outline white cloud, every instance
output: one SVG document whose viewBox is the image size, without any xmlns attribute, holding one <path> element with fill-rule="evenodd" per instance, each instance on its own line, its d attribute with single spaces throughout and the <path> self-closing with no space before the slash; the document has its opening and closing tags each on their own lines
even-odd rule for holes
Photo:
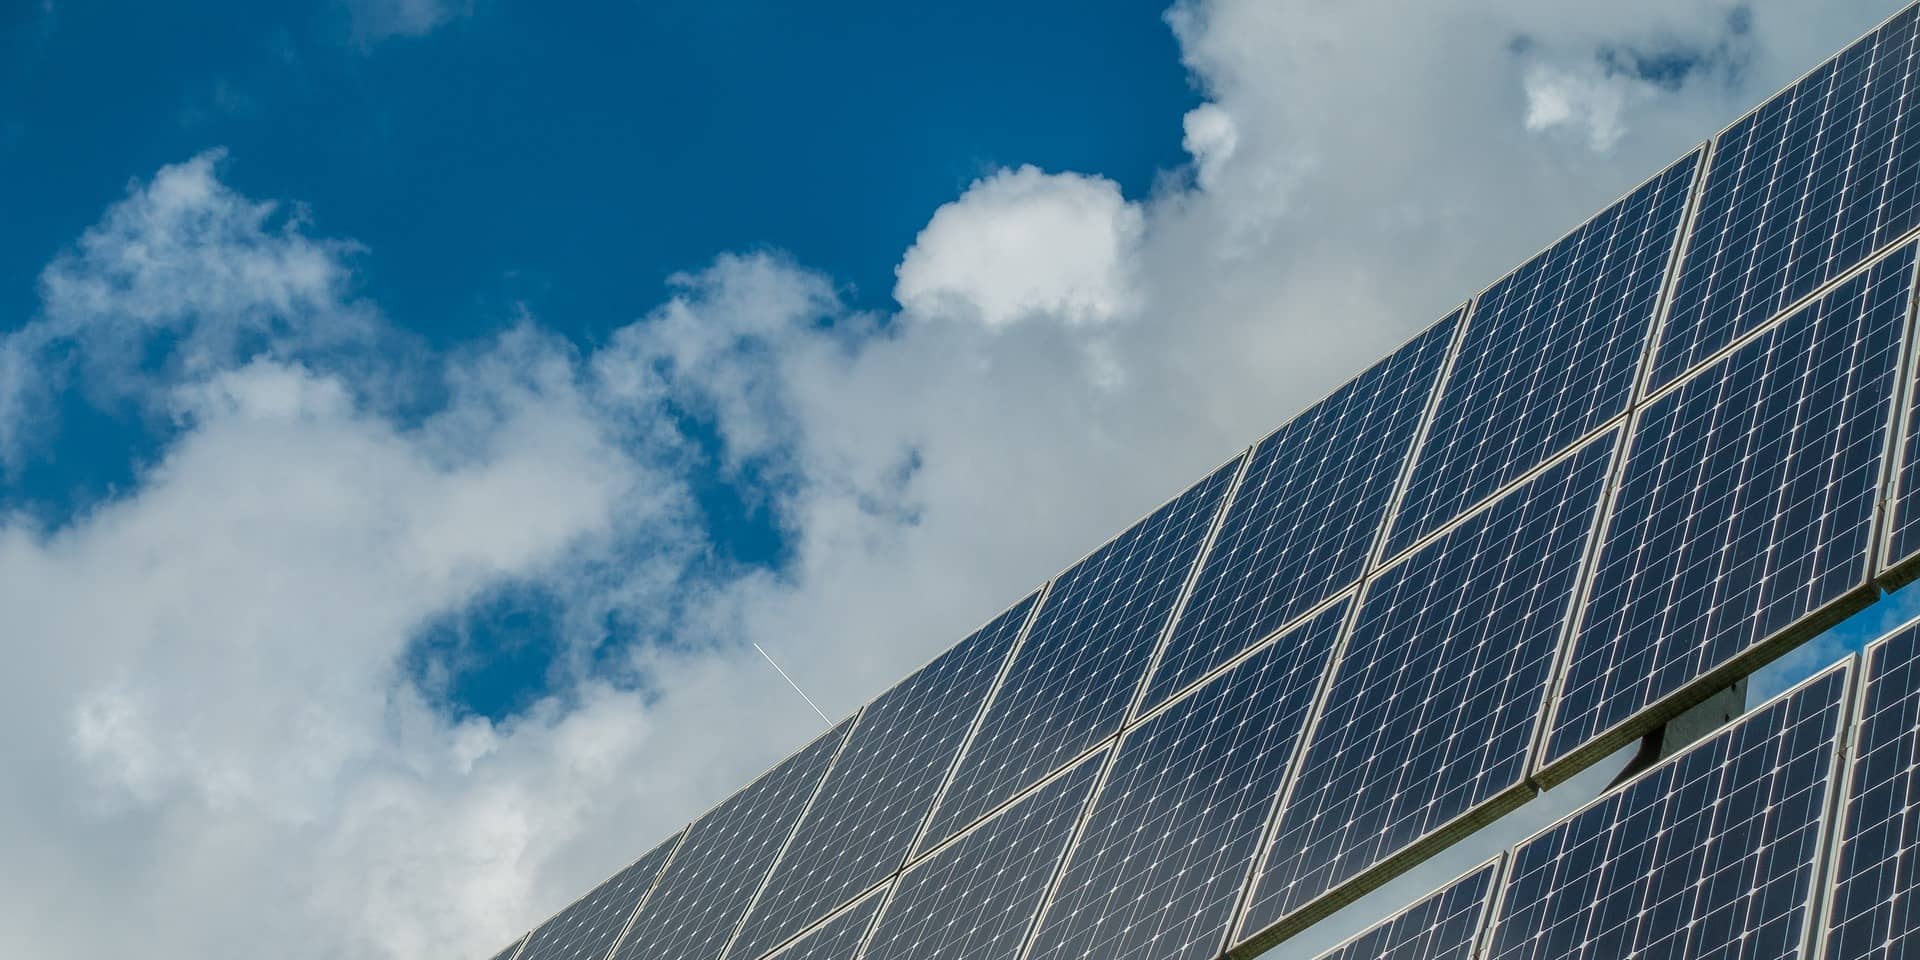
<svg viewBox="0 0 1920 960">
<path fill-rule="evenodd" d="M 996 328 L 1045 315 L 1072 324 L 1110 321 L 1128 305 L 1131 262 L 1144 223 L 1140 210 L 1123 198 L 1117 185 L 1101 177 L 1044 173 L 1030 165 L 976 180 L 960 198 L 939 208 L 899 264 L 895 297 L 911 312 L 931 315 L 957 314 Z"/>
<path fill-rule="evenodd" d="M 1612 148 L 1625 133 L 1625 115 L 1632 100 L 1650 95 L 1653 89 L 1651 85 L 1592 67 L 1582 70 L 1571 70 L 1545 64 L 1533 64 L 1527 68 L 1522 81 L 1527 100 L 1525 126 L 1528 131 L 1537 132 L 1570 127 L 1583 134 L 1590 148 L 1597 152 L 1604 152 Z"/>
<path fill-rule="evenodd" d="M 1207 105 L 1184 117 L 1141 118 L 1183 138 L 1196 169 L 1134 199 L 1101 177 L 1021 168 L 993 173 L 935 212 L 899 266 L 900 317 L 861 317 L 837 301 L 834 281 L 773 255 L 729 256 L 677 280 L 661 305 L 585 354 L 526 319 L 500 337 L 437 357 L 405 342 L 353 288 L 358 249 L 221 182 L 217 154 L 163 169 L 117 204 L 42 276 L 43 314 L 0 342 L 0 456 L 42 455 L 59 441 L 50 398 L 71 381 L 103 403 L 133 403 L 171 433 L 132 488 L 52 527 L 18 515 L 0 520 L 0 598 L 13 654 L 0 686 L 12 789 L 0 793 L 0 956 L 482 957 L 810 736 L 818 721 L 750 651 L 760 641 L 831 711 L 846 711 L 1375 357 L 1865 26 L 1879 5 L 1760 4 L 1741 33 L 1722 2 L 1284 6 L 1220 0 L 1179 4 L 1169 16 Z M 537 586 L 565 608 L 553 696 L 498 724 L 451 718 L 408 680 L 403 661 L 426 625 L 471 609 L 505 586 Z M 1606 122 L 1570 96 L 1555 136 L 1529 136 L 1529 70 L 1623 48 L 1712 50 L 1689 80 L 1624 98 Z M 691 420 L 717 432 L 724 472 L 762 498 L 788 535 L 791 559 L 780 571 L 734 570 L 712 558 L 683 484 L 699 453 L 680 427 Z"/>
</svg>

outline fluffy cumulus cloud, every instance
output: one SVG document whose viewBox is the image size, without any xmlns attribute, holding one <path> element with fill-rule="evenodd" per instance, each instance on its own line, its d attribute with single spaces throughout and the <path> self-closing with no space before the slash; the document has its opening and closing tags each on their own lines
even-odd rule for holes
<svg viewBox="0 0 1920 960">
<path fill-rule="evenodd" d="M 524 316 L 490 339 L 439 352 L 413 342 L 354 291 L 357 264 L 380 253 L 314 233 L 299 209 L 234 191 L 211 154 L 145 176 L 43 272 L 41 312 L 0 339 L 0 454 L 9 469 L 58 449 L 67 395 L 139 416 L 161 441 L 129 486 L 66 517 L 0 513 L 0 596 L 12 657 L 0 681 L 9 770 L 0 798 L 0 954 L 11 956 L 483 957 L 809 737 L 819 722 L 751 652 L 761 643 L 830 711 L 846 711 L 1270 428 L 1870 24 L 1885 4 L 1672 2 L 1287 5 L 1247 0 L 1189 0 L 1168 13 L 1205 106 L 1158 122 L 1193 156 L 1147 196 L 1127 197 L 1096 171 L 999 170 L 930 215 L 898 266 L 897 316 L 865 316 L 839 301 L 834 280 L 774 254 L 729 255 L 675 280 L 656 307 L 585 351 Z M 560 644 L 542 698 L 497 721 L 456 714 L 414 667 L 427 632 L 509 590 L 554 598 Z M 768 508 L 788 546 L 777 569 L 730 565 L 707 543 L 691 476 L 709 469 Z"/>
</svg>

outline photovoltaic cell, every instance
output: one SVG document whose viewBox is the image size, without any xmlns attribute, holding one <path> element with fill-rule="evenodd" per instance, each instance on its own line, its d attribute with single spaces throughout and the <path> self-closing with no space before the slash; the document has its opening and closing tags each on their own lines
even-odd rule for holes
<svg viewBox="0 0 1920 960">
<path fill-rule="evenodd" d="M 664 842 L 532 931 L 519 960 L 604 960 L 636 908 L 645 898 L 678 839 L 678 835 Z"/>
<path fill-rule="evenodd" d="M 1462 314 L 1456 312 L 1262 441 L 1257 447 L 1150 682 L 1141 710 L 1149 710 L 1360 579 Z"/>
<path fill-rule="evenodd" d="M 720 953 L 814 792 L 853 721 L 847 719 L 694 822 L 613 957 L 617 960 L 711 960 Z"/>
<path fill-rule="evenodd" d="M 1600 754 L 1641 731 L 1662 699 L 1732 678 L 1702 678 L 1717 669 L 1756 665 L 1808 627 L 1810 617 L 1866 585 L 1873 573 L 1869 549 L 1914 268 L 1914 249 L 1908 245 L 1642 408 L 1554 714 L 1548 761 Z"/>
<path fill-rule="evenodd" d="M 1893 485 L 1886 498 L 1888 516 L 1884 550 L 1885 569 L 1893 574 L 1890 583 L 1905 583 L 1920 575 L 1920 390 L 1910 386 L 1902 434 L 1898 441 L 1900 450 Z"/>
<path fill-rule="evenodd" d="M 1105 757 L 1104 751 L 1091 756 L 908 870 L 897 882 L 897 893 L 885 909 L 862 960 L 1015 960 L 1082 812 Z"/>
<path fill-rule="evenodd" d="M 855 960 L 861 946 L 883 901 L 883 892 L 875 892 L 857 905 L 834 917 L 821 926 L 775 954 L 773 960 Z"/>
<path fill-rule="evenodd" d="M 754 960 L 851 898 L 881 882 L 905 861 L 910 846 L 1030 614 L 1035 597 L 1029 596 L 867 707 L 727 955 L 738 960 Z"/>
<path fill-rule="evenodd" d="M 1238 460 L 1223 466 L 1057 578 L 965 754 L 918 850 L 928 850 L 1119 730 L 1239 465 Z"/>
<path fill-rule="evenodd" d="M 1476 941 L 1495 890 L 1500 863 L 1498 858 L 1453 881 L 1449 885 L 1320 956 L 1315 960 L 1472 960 Z"/>
<path fill-rule="evenodd" d="M 1851 785 L 1839 826 L 1839 854 L 1830 906 L 1824 956 L 1829 960 L 1896 960 L 1920 954 L 1920 824 L 1920 622 L 1915 620 L 1874 644 L 1866 651 L 1865 692 L 1855 734 L 1849 780 Z"/>
<path fill-rule="evenodd" d="M 1695 151 L 1484 292 L 1474 304 L 1388 537 L 1386 556 L 1393 556 L 1516 480 L 1627 410 L 1680 231 L 1700 154 Z"/>
<path fill-rule="evenodd" d="M 1280 637 L 1169 708 L 1127 732 L 1079 840 L 1071 848 L 1062 881 L 1044 915 L 1029 960 L 1211 960 L 1221 951 L 1263 834 L 1349 606 L 1342 600 Z"/>
<path fill-rule="evenodd" d="M 1668 383 L 1920 224 L 1920 137 L 1912 128 L 1916 114 L 1916 30 L 1920 30 L 1920 12 L 1911 7 L 1719 136 L 1654 366 L 1653 385 Z"/>
<path fill-rule="evenodd" d="M 1846 707 L 1849 666 L 1843 662 L 1517 846 L 1502 892 L 1489 960 L 1617 960 L 1623 958 L 1782 960 L 1806 957 L 1814 919 L 1810 914 Z"/>
<path fill-rule="evenodd" d="M 1598 437 L 1370 581 L 1335 669 L 1334 678 L 1256 882 L 1239 938 L 1257 945 L 1280 939 L 1341 901 L 1328 895 L 1352 883 L 1348 896 L 1418 858 L 1423 847 L 1525 798 L 1527 761 L 1618 433 Z"/>
</svg>

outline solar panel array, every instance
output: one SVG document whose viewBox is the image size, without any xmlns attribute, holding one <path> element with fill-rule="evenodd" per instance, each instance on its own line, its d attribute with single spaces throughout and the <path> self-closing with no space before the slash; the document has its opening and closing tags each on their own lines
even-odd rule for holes
<svg viewBox="0 0 1920 960">
<path fill-rule="evenodd" d="M 1462 826 L 1477 810 L 1503 801 L 1510 806 L 1525 798 L 1527 760 L 1616 438 L 1609 434 L 1594 440 L 1534 479 L 1369 582 L 1337 664 L 1327 702 L 1306 745 L 1297 779 L 1278 814 L 1277 825 L 1242 924 L 1244 938 L 1281 924 L 1283 933 L 1308 923 L 1327 894 L 1387 865 L 1445 828 Z"/>
<path fill-rule="evenodd" d="M 1244 456 L 1218 470 L 1056 578 L 940 805 L 920 850 L 931 848 L 1034 782 L 1119 730 Z"/>
<path fill-rule="evenodd" d="M 1812 913 L 1848 704 L 1850 663 L 1830 668 L 1706 740 L 1661 764 L 1516 847 L 1500 898 L 1487 960 L 1617 960 L 1624 957 L 1731 958 L 1766 960 L 1807 957 L 1815 921 Z"/>
<path fill-rule="evenodd" d="M 519 955 L 520 960 L 600 960 L 606 957 L 636 909 L 648 895 L 681 835 L 677 835 L 654 849 L 534 930 Z"/>
<path fill-rule="evenodd" d="M 1920 954 L 1920 784 L 1920 621 L 1911 622 L 1871 646 L 1865 655 L 1864 692 L 1855 729 L 1848 792 L 1841 812 L 1834 889 L 1827 913 L 1826 960 L 1891 960 Z"/>
<path fill-rule="evenodd" d="M 793 827 L 801 817 L 853 721 L 842 723 L 691 824 L 613 957 L 619 960 L 706 960 L 719 955 Z"/>
<path fill-rule="evenodd" d="M 1911 6 L 1093 553 L 503 953 L 497 960 L 889 960 L 893 958 L 1199 960 L 1249 957 L 1760 665 L 1920 569 L 1920 405 L 1912 320 L 1920 214 L 1920 6 Z M 1486 956 L 1802 956 L 1813 941 L 1818 851 L 1831 831 L 1812 797 L 1832 793 L 1836 671 L 1640 777 L 1519 848 L 1507 862 Z M 1915 674 L 1892 663 L 1892 641 L 1875 649 L 1833 900 L 1833 957 L 1896 957 L 1920 911 L 1908 904 L 1920 818 L 1906 813 L 1916 763 Z M 1481 921 L 1469 876 L 1341 948 L 1378 956 L 1467 957 Z"/>
<path fill-rule="evenodd" d="M 962 744 L 1029 617 L 1036 598 L 1031 595 L 864 709 L 847 743 L 728 952 L 729 957 L 754 960 L 855 895 L 882 882 L 900 866 Z"/>
<path fill-rule="evenodd" d="M 1478 867 L 1430 895 L 1319 956 L 1316 960 L 1472 960 L 1491 897 L 1497 892 L 1501 862 L 1498 858 Z"/>
<path fill-rule="evenodd" d="M 1013 960 L 1018 956 L 1107 755 L 1092 755 L 904 873 L 882 915 L 863 956 L 869 960 Z"/>
<path fill-rule="evenodd" d="M 1476 300 L 1387 540 L 1387 554 L 1397 553 L 1606 424 L 1628 408 L 1700 159 L 1696 150 L 1481 294 Z"/>
<path fill-rule="evenodd" d="M 1872 601 L 1872 533 L 1914 275 L 1914 247 L 1908 244 L 1642 408 L 1555 713 L 1548 756 L 1556 760 L 1583 746 L 1599 754 L 1631 736 L 1606 739 L 1608 733 L 1690 685 L 1717 685 L 1716 670 L 1759 648 L 1803 638 L 1813 615 L 1851 596 L 1853 609 Z"/>
<path fill-rule="evenodd" d="M 777 953 L 778 960 L 854 960 L 863 944 L 875 918 L 884 902 L 884 892 L 876 891 L 850 909 L 832 917 Z"/>
</svg>

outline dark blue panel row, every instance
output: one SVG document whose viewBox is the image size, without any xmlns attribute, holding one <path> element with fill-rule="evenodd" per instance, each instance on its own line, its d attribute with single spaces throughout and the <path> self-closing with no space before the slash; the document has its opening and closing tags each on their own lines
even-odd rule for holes
<svg viewBox="0 0 1920 960">
<path fill-rule="evenodd" d="M 924 852 L 1119 730 L 1240 465 L 1238 460 L 1223 466 L 1057 578 L 967 751 L 919 849 Z"/>
<path fill-rule="evenodd" d="M 1869 548 L 1913 279 L 1914 250 L 1908 245 L 1642 409 L 1554 716 L 1547 756 L 1550 763 L 1586 746 L 1591 754 L 1638 732 L 1645 711 L 1721 666 L 1735 661 L 1871 581 Z"/>
<path fill-rule="evenodd" d="M 1181 701 L 1129 731 L 1121 741 L 1113 769 L 1070 856 L 1059 891 L 1044 916 L 1029 960 L 1211 960 L 1222 948 L 1272 810 L 1346 616 L 1348 603 L 1342 600 L 1277 639 Z"/>
<path fill-rule="evenodd" d="M 815 791 L 853 722 L 846 720 L 692 823 L 612 960 L 710 960 L 720 954 Z"/>
<path fill-rule="evenodd" d="M 1311 917 L 1314 903 L 1486 805 L 1524 788 L 1529 756 L 1618 432 L 1605 433 L 1369 582 L 1294 785 L 1287 798 L 1239 935 L 1244 942 Z"/>
<path fill-rule="evenodd" d="M 1398 553 L 1626 411 L 1633 392 L 1681 228 L 1700 153 L 1681 160 L 1487 290 L 1476 300 L 1387 540 L 1387 556 Z"/>
<path fill-rule="evenodd" d="M 518 960 L 605 960 L 636 908 L 649 893 L 679 838 L 677 834 L 649 852 L 583 897 L 548 920 L 530 934 Z"/>
<path fill-rule="evenodd" d="M 1478 937 L 1499 878 L 1501 861 L 1497 859 L 1479 867 L 1418 902 L 1342 944 L 1320 955 L 1316 960 L 1472 960 Z"/>
<path fill-rule="evenodd" d="M 1920 131 L 1913 130 L 1920 91 L 1914 89 L 1920 64 L 1915 45 L 1920 9 L 1910 8 L 1730 128 L 1718 138 L 1654 366 L 1654 386 L 1668 383 L 1920 224 Z"/>
<path fill-rule="evenodd" d="M 1502 893 L 1488 960 L 1617 960 L 1624 957 L 1768 960 L 1806 957 L 1814 924 L 1811 914 L 1849 689 L 1850 666 L 1842 663 L 1517 846 Z"/>
<path fill-rule="evenodd" d="M 1141 709 L 1149 710 L 1360 579 L 1462 314 L 1456 312 L 1259 443 L 1151 680 Z"/>
<path fill-rule="evenodd" d="M 859 903 L 827 921 L 775 955 L 776 960 L 855 960 L 863 943 L 884 900 L 884 890 L 871 894 Z"/>
<path fill-rule="evenodd" d="M 910 846 L 1030 615 L 1035 598 L 1031 595 L 863 709 L 853 732 L 727 954 L 732 958 L 755 960 L 849 899 L 883 881 L 903 864 Z"/>
<path fill-rule="evenodd" d="M 1106 758 L 1103 751 L 1093 755 L 908 870 L 897 882 L 897 891 L 885 909 L 862 960 L 1014 960 L 1020 953 Z"/>
<path fill-rule="evenodd" d="M 1853 744 L 1848 798 L 1840 818 L 1839 849 L 1827 927 L 1826 960 L 1897 960 L 1920 955 L 1920 837 L 1920 622 L 1915 620 L 1869 648 L 1865 657 L 1865 689 Z"/>
</svg>

